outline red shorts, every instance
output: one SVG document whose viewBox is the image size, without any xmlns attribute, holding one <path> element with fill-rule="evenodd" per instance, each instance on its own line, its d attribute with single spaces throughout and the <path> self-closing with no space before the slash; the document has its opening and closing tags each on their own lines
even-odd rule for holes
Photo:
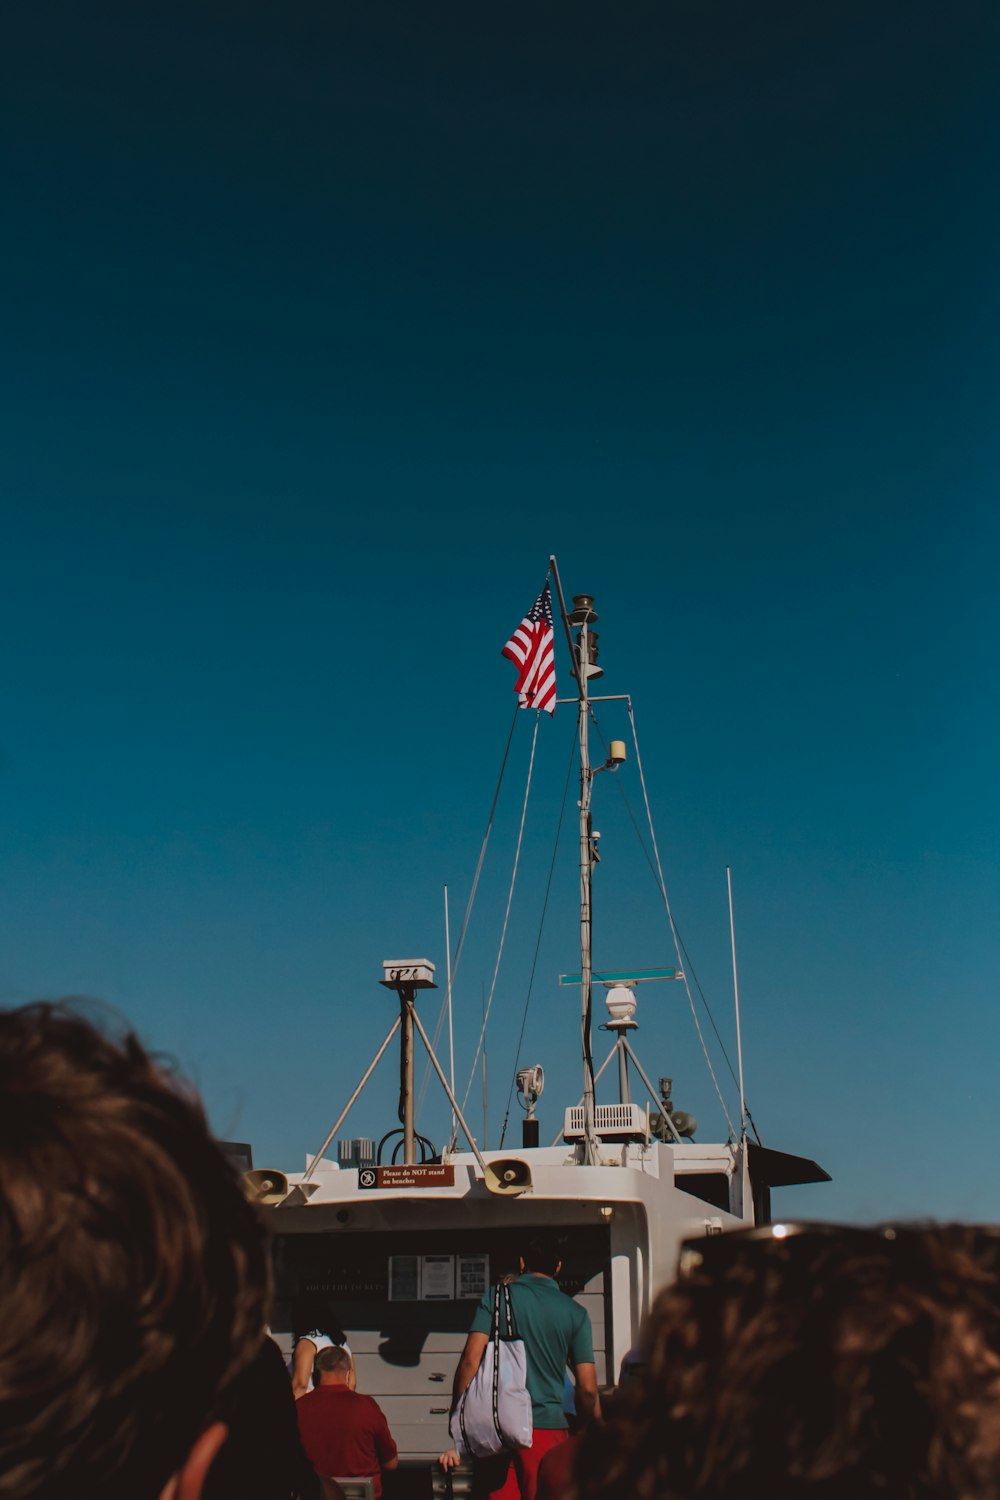
<svg viewBox="0 0 1000 1500">
<path fill-rule="evenodd" d="M 546 1454 L 569 1439 L 568 1429 L 534 1429 L 531 1447 L 475 1461 L 474 1494 L 478 1500 L 535 1500 L 538 1468 Z"/>
</svg>

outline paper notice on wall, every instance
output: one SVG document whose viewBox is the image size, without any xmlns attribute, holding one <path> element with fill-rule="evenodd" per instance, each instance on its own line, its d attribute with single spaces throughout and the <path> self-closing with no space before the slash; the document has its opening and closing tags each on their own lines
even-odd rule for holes
<svg viewBox="0 0 1000 1500">
<path fill-rule="evenodd" d="M 389 1256 L 389 1301 L 448 1301 L 456 1299 L 479 1299 L 487 1292 L 489 1284 L 489 1256 L 484 1254 L 423 1254 Z"/>
<path fill-rule="evenodd" d="M 404 1255 L 389 1257 L 389 1301 L 417 1301 L 420 1295 L 420 1262 L 417 1256 Z"/>
<path fill-rule="evenodd" d="M 420 1296 L 421 1300 L 453 1300 L 455 1293 L 455 1270 L 454 1257 L 450 1255 L 426 1255 L 421 1258 L 421 1279 Z"/>
<path fill-rule="evenodd" d="M 456 1296 L 460 1299 L 478 1299 L 485 1295 L 489 1286 L 489 1255 L 479 1255 L 467 1254 L 457 1256 L 457 1285 Z"/>
</svg>

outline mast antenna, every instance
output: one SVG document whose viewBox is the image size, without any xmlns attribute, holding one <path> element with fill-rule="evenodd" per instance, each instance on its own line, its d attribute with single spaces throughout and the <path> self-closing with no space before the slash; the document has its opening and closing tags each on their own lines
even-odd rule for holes
<svg viewBox="0 0 1000 1500">
<path fill-rule="evenodd" d="M 444 885 L 444 910 L 447 1000 L 447 1009 L 449 1048 L 449 1082 L 453 1096 L 455 1089 L 453 1021 L 453 979 L 450 944 L 448 886 Z M 452 1125 L 450 1141 L 453 1144 L 457 1136 L 457 1117 L 453 1108 L 452 1115 Z"/>
<path fill-rule="evenodd" d="M 482 1055 L 482 1097 L 483 1119 L 483 1149 L 488 1149 L 488 1072 L 487 1049 L 484 1039 Z M 486 1007 L 485 986 L 483 981 L 482 992 L 484 1023 L 485 1028 Z"/>
<path fill-rule="evenodd" d="M 747 1135 L 747 1115 L 745 1098 L 740 1007 L 739 996 L 732 889 L 731 868 L 726 866 L 728 893 L 734 989 L 735 1011 L 737 1039 L 740 1119 L 741 1140 L 745 1142 Z"/>
</svg>

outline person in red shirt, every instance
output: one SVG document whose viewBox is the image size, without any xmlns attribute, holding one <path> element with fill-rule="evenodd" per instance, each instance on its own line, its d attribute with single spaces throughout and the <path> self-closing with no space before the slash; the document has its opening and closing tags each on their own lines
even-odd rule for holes
<svg viewBox="0 0 1000 1500">
<path fill-rule="evenodd" d="M 376 1500 L 382 1495 L 382 1472 L 396 1469 L 398 1462 L 397 1449 L 382 1411 L 373 1398 L 350 1389 L 352 1358 L 342 1347 L 334 1346 L 320 1350 L 314 1362 L 316 1387 L 298 1400 L 296 1408 L 302 1442 L 309 1459 L 318 1474 L 325 1477 L 372 1477 Z"/>
</svg>

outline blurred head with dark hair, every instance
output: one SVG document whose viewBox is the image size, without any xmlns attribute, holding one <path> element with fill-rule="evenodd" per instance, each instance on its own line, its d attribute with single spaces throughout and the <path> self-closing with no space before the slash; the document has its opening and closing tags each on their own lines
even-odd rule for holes
<svg viewBox="0 0 1000 1500">
<path fill-rule="evenodd" d="M 1000 1250 L 995 1234 L 964 1227 L 860 1230 L 803 1225 L 713 1237 L 687 1247 L 681 1278 L 657 1298 L 644 1342 L 646 1371 L 605 1404 L 606 1426 L 589 1434 L 578 1459 L 572 1496 L 609 1500 L 757 1500 L 898 1500 L 989 1500 L 1000 1495 Z"/>
<path fill-rule="evenodd" d="M 116 1500 L 194 1500 L 226 1430 L 215 1418 L 226 1389 L 261 1347 L 270 1277 L 262 1226 L 208 1130 L 197 1096 L 156 1066 L 133 1035 L 109 1038 L 72 1006 L 38 1004 L 0 1013 L 0 1464 L 0 1500 L 50 1500 L 67 1495 Z"/>
<path fill-rule="evenodd" d="M 317 1332 L 329 1337 L 334 1344 L 343 1344 L 347 1338 L 338 1312 L 328 1296 L 319 1292 L 311 1291 L 300 1294 L 295 1300 L 293 1308 L 293 1333 L 295 1338 L 307 1337 L 313 1333 Z"/>
<path fill-rule="evenodd" d="M 523 1271 L 540 1273 L 554 1278 L 561 1264 L 562 1257 L 558 1240 L 555 1234 L 533 1233 L 522 1249 Z"/>
</svg>

